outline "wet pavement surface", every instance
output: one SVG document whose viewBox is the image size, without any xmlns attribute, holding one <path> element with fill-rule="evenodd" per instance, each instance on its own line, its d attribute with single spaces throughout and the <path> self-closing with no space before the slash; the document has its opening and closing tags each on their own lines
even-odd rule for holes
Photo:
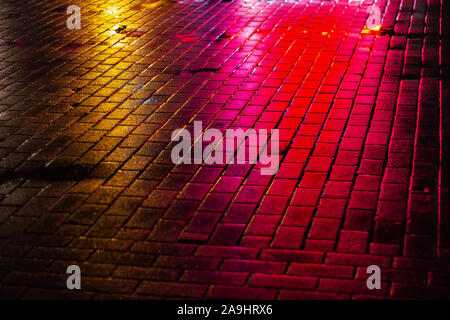
<svg viewBox="0 0 450 320">
<path fill-rule="evenodd" d="M 1 1 L 0 13 L 0 296 L 6 298 L 151 298 L 344 299 L 379 298 L 450 298 L 449 110 L 445 55 L 448 51 L 440 31 L 449 12 L 438 0 L 376 0 L 382 17 L 381 29 L 365 29 L 372 1 L 259 1 L 255 0 L 213 1 L 62 1 Z M 171 160 L 171 133 L 178 128 L 192 128 L 194 121 L 202 121 L 204 128 L 279 128 L 281 164 L 276 176 L 261 176 L 258 164 L 173 164 Z M 82 291 L 66 289 L 66 268 L 74 263 L 82 269 Z M 81 8 L 81 30 L 66 28 L 67 6 L 75 4 Z M 380 290 L 368 290 L 366 267 L 378 264 L 382 282 Z"/>
</svg>

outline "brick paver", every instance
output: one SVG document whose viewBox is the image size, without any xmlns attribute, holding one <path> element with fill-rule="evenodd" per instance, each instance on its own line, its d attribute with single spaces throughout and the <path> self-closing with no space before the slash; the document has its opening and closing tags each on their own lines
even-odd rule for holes
<svg viewBox="0 0 450 320">
<path fill-rule="evenodd" d="M 450 298 L 449 130 L 447 41 L 441 32 L 447 25 L 448 8 L 438 0 L 376 0 L 381 12 L 381 31 L 365 29 L 369 8 L 375 1 L 326 0 L 245 0 L 73 1 L 1 1 L 0 19 L 0 296 L 7 298 L 152 298 L 348 299 L 375 298 Z M 202 121 L 204 128 L 280 129 L 280 168 L 275 176 L 261 176 L 259 165 L 241 164 L 173 164 L 170 157 L 172 131 L 178 128 L 192 129 L 195 121 Z M 66 268 L 75 263 L 82 269 L 82 290 L 66 290 Z M 74 3 L 81 7 L 81 30 L 66 29 L 66 8 Z M 368 290 L 366 266 L 377 264 L 382 270 L 382 289 Z"/>
</svg>

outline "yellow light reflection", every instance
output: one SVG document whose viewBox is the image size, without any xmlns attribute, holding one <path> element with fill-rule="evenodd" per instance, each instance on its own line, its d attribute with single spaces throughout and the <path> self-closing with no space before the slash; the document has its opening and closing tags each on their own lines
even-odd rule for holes
<svg viewBox="0 0 450 320">
<path fill-rule="evenodd" d="M 119 18 L 119 10 L 112 8 L 110 9 L 109 9 L 105 11 L 106 15 L 111 15 L 112 17 L 112 14 L 115 18 Z"/>
<path fill-rule="evenodd" d="M 113 46 L 112 44 L 112 48 L 117 48 L 124 47 L 125 45 L 125 43 L 119 42 L 115 43 Z"/>
<path fill-rule="evenodd" d="M 362 34 L 366 34 L 375 33 L 379 32 L 381 29 L 381 25 L 377 25 L 371 28 L 366 28 L 362 30 Z"/>
<path fill-rule="evenodd" d="M 108 34 L 112 36 L 112 35 L 116 35 L 117 34 L 116 30 L 120 27 L 120 24 L 115 24 L 117 25 L 113 26 L 111 30 L 107 31 Z"/>
<path fill-rule="evenodd" d="M 162 5 L 164 5 L 164 1 L 157 1 L 153 3 L 142 3 L 141 6 L 146 8 L 148 9 L 152 9 Z"/>
<path fill-rule="evenodd" d="M 111 15 L 117 14 L 118 12 L 118 10 L 114 9 L 108 9 L 110 10 L 106 10 L 106 14 Z"/>
</svg>

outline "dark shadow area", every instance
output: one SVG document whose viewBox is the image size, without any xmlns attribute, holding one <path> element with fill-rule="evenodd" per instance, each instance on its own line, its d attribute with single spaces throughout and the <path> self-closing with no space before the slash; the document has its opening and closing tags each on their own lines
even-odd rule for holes
<svg viewBox="0 0 450 320">
<path fill-rule="evenodd" d="M 6 170 L 0 173 L 0 183 L 6 181 L 15 179 L 20 178 L 32 180 L 64 181 L 80 181 L 88 177 L 91 172 L 93 168 L 92 166 L 81 165 L 73 164 L 74 165 L 62 166 L 53 166 L 33 168 L 28 168 L 12 170 Z"/>
</svg>

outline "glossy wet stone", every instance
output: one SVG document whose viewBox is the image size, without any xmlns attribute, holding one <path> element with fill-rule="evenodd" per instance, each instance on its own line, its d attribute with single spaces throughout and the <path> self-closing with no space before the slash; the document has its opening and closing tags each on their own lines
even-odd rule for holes
<svg viewBox="0 0 450 320">
<path fill-rule="evenodd" d="M 168 298 L 327 299 L 396 298 L 450 298 L 450 255 L 448 107 L 448 40 L 438 32 L 448 24 L 448 6 L 437 1 L 388 0 L 376 1 L 384 15 L 379 30 L 363 30 L 371 1 L 254 1 L 145 1 L 120 0 L 103 4 L 87 0 L 81 4 L 82 29 L 66 29 L 66 8 L 56 1 L 5 2 L 1 12 L 0 75 L 0 296 L 7 298 L 79 298 L 94 299 L 125 297 Z M 172 130 L 185 127 L 191 129 L 196 121 L 202 121 L 205 128 L 279 128 L 281 165 L 276 176 L 261 176 L 258 165 L 174 165 L 170 158 Z M 83 291 L 66 290 L 66 268 L 73 263 L 82 268 Z M 368 290 L 365 284 L 367 266 L 375 264 L 382 268 L 382 290 Z"/>
</svg>

